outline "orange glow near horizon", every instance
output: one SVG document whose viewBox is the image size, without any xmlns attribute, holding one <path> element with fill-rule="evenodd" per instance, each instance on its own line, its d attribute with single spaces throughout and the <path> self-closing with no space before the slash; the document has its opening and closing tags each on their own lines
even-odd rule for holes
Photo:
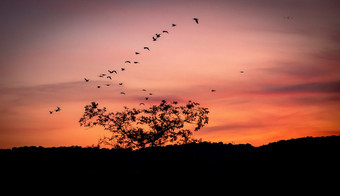
<svg viewBox="0 0 340 196">
<path fill-rule="evenodd" d="M 122 110 L 124 106 L 142 108 L 138 103 L 145 102 L 146 108 L 163 100 L 176 101 L 183 105 L 190 99 L 210 109 L 209 124 L 193 135 L 207 141 L 230 143 L 248 143 L 257 146 L 283 139 L 312 136 L 340 135 L 340 113 L 340 30 L 339 3 L 329 0 L 321 1 L 311 0 L 281 1 L 260 0 L 255 2 L 250 0 L 174 1 L 137 0 L 127 1 L 122 0 L 100 2 L 72 0 L 74 1 L 42 2 L 37 3 L 8 1 L 1 6 L 1 21 L 0 68 L 0 148 L 9 148 L 19 146 L 88 146 L 97 143 L 98 139 L 108 133 L 100 128 L 87 129 L 79 126 L 78 121 L 82 115 L 85 105 L 95 101 L 112 112 Z M 99 78 L 98 74 L 107 73 L 107 69 L 119 71 L 111 80 Z M 151 37 L 168 29 L 169 34 L 163 33 L 155 43 Z M 59 106 L 63 109 L 51 116 L 48 111 Z M 144 98 L 147 94 L 140 89 L 145 89 L 153 94 L 147 102 Z M 125 60 L 137 61 L 141 64 L 125 64 Z M 198 25 L 192 20 L 194 16 L 200 19 Z M 91 82 L 85 83 L 84 78 L 89 78 Z M 150 51 L 144 50 L 143 46 L 148 46 Z M 171 23 L 176 23 L 177 27 L 171 27 Z M 119 95 L 122 90 L 127 95 Z M 95 87 L 102 84 L 100 90 Z M 293 16 L 289 21 L 286 16 Z M 136 50 L 142 54 L 135 55 Z M 211 89 L 217 90 L 212 94 Z M 123 66 L 126 70 L 120 71 Z"/>
</svg>

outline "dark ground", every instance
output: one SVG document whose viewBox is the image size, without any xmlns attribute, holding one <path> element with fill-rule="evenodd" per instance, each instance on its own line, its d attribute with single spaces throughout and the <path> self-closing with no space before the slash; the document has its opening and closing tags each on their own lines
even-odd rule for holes
<svg viewBox="0 0 340 196">
<path fill-rule="evenodd" d="M 217 178 L 223 179 L 232 178 L 254 180 L 261 178 L 274 179 L 292 177 L 296 180 L 334 178 L 339 182 L 340 154 L 340 136 L 330 136 L 328 137 L 309 137 L 276 142 L 259 147 L 254 147 L 249 144 L 243 144 L 237 145 L 206 142 L 144 149 L 136 151 L 126 150 L 114 150 L 94 148 L 66 147 L 45 148 L 41 147 L 24 147 L 0 150 L 1 170 L 2 177 L 14 179 L 28 179 L 32 176 L 43 178 L 60 178 L 107 179 L 141 179 L 148 177 L 155 179 L 161 179 L 170 177 L 187 178 Z"/>
</svg>

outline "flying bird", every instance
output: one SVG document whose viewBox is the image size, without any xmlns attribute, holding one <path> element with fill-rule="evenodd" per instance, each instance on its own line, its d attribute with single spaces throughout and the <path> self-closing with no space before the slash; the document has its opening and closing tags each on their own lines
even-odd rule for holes
<svg viewBox="0 0 340 196">
<path fill-rule="evenodd" d="M 142 89 L 142 91 L 146 91 L 146 89 Z"/>
<path fill-rule="evenodd" d="M 117 75 L 117 71 L 114 70 L 110 71 L 112 70 L 108 70 L 109 73 L 116 73 Z"/>
<path fill-rule="evenodd" d="M 157 38 L 153 37 L 152 36 L 153 40 L 153 41 L 157 41 Z"/>
<path fill-rule="evenodd" d="M 162 34 L 156 34 L 158 33 L 155 34 L 158 39 L 161 35 Z"/>
<path fill-rule="evenodd" d="M 119 83 L 119 85 L 123 85 L 123 83 Z"/>
<path fill-rule="evenodd" d="M 150 51 L 149 47 L 144 47 L 144 49 L 146 49 Z"/>
<path fill-rule="evenodd" d="M 200 19 L 197 18 L 193 18 L 194 21 L 198 24 L 199 24 L 198 20 Z"/>
<path fill-rule="evenodd" d="M 153 95 L 153 93 L 149 93 L 149 95 Z"/>
<path fill-rule="evenodd" d="M 85 82 L 89 82 L 89 79 L 85 78 L 84 77 Z"/>
<path fill-rule="evenodd" d="M 144 103 L 140 103 L 139 105 L 146 105 Z"/>
<path fill-rule="evenodd" d="M 211 90 L 211 92 L 215 92 L 217 90 L 212 89 L 214 90 Z"/>
<path fill-rule="evenodd" d="M 121 68 L 121 71 L 124 71 L 125 69 L 126 68 Z"/>
<path fill-rule="evenodd" d="M 119 93 L 125 95 L 125 92 L 121 92 Z"/>
<path fill-rule="evenodd" d="M 97 86 L 97 88 L 101 88 L 101 86 Z"/>
<path fill-rule="evenodd" d="M 125 61 L 125 63 L 131 63 L 131 61 Z"/>
<path fill-rule="evenodd" d="M 240 73 L 244 73 L 244 71 L 240 71 Z"/>
<path fill-rule="evenodd" d="M 135 52 L 136 55 L 141 54 L 139 52 Z"/>
<path fill-rule="evenodd" d="M 52 112 L 54 111 L 49 111 L 50 114 L 54 113 Z"/>
<path fill-rule="evenodd" d="M 58 107 L 57 108 L 55 111 L 55 112 L 59 112 L 61 109 L 62 108 Z"/>
<path fill-rule="evenodd" d="M 172 27 L 175 27 L 176 25 L 177 24 L 172 24 Z"/>
<path fill-rule="evenodd" d="M 134 64 L 138 64 L 140 62 L 136 62 L 135 60 Z"/>
<path fill-rule="evenodd" d="M 103 77 L 107 75 L 105 74 L 100 74 L 99 77 Z"/>
<path fill-rule="evenodd" d="M 108 79 L 112 80 L 112 77 L 111 76 L 107 76 Z"/>
<path fill-rule="evenodd" d="M 166 33 L 170 33 L 168 31 L 164 30 L 161 32 Z"/>
<path fill-rule="evenodd" d="M 149 98 L 150 97 L 145 97 L 145 100 L 148 100 Z"/>
<path fill-rule="evenodd" d="M 106 84 L 106 86 L 110 86 L 110 84 Z"/>
</svg>

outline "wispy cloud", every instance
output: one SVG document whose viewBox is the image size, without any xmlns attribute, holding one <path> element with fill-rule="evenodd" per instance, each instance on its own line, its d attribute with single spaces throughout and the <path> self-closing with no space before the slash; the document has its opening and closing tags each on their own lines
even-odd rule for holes
<svg viewBox="0 0 340 196">
<path fill-rule="evenodd" d="M 283 94 L 304 93 L 340 93 L 340 81 L 332 81 L 330 82 L 316 82 L 306 83 L 291 85 L 282 85 L 275 87 L 269 87 L 265 89 L 259 91 L 258 93 L 269 94 Z"/>
<path fill-rule="evenodd" d="M 260 68 L 256 71 L 263 72 L 267 74 L 273 74 L 277 76 L 284 77 L 282 76 L 289 77 L 302 78 L 307 79 L 316 78 L 324 76 L 327 76 L 329 73 L 329 67 L 325 66 L 320 66 L 320 64 L 315 63 L 303 62 L 299 62 L 294 61 L 290 62 L 272 62 L 270 63 L 272 66 L 264 68 Z"/>
</svg>

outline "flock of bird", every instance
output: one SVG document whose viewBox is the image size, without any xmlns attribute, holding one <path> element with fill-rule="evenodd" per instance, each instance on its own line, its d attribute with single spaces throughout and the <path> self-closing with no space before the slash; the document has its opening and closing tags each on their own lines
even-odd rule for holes
<svg viewBox="0 0 340 196">
<path fill-rule="evenodd" d="M 113 79 L 113 75 L 111 74 L 118 74 L 118 71 L 116 70 L 107 70 L 109 74 L 103 73 L 97 76 L 101 78 L 107 78 L 105 79 L 111 80 Z M 167 30 L 163 30 L 162 33 L 155 33 L 154 37 L 153 35 L 152 37 L 152 41 L 156 41 L 160 38 L 162 34 L 169 34 L 169 31 Z M 61 111 L 61 109 L 58 105 L 57 109 L 50 110 L 49 113 L 52 114 Z M 133 63 L 135 64 L 139 64 L 139 62 L 137 61 L 133 61 L 127 60 L 123 63 L 125 64 L 129 64 Z M 290 20 L 295 19 L 291 16 L 284 16 L 286 17 L 282 17 L 287 20 Z M 150 99 L 149 98 L 148 96 L 152 96 L 154 94 L 149 92 L 145 98 L 146 101 Z M 197 18 L 193 18 L 193 21 L 197 24 L 199 24 L 199 19 Z M 142 49 L 149 51 L 150 51 L 150 47 L 146 46 Z M 91 79 L 85 78 L 84 79 L 87 84 L 90 80 Z M 176 24 L 171 24 L 171 27 L 175 27 L 178 25 Z M 125 95 L 127 94 L 123 91 L 121 91 L 120 94 Z M 139 52 L 135 52 L 135 55 L 139 55 L 141 53 Z M 121 86 L 124 84 L 121 82 L 120 82 L 117 84 Z M 212 94 L 213 93 L 217 91 L 214 89 L 211 90 Z M 125 68 L 123 67 L 119 70 L 124 71 L 125 71 Z M 142 102 L 138 105 L 146 105 L 144 104 L 146 103 Z M 104 85 L 106 86 L 110 86 L 111 84 L 108 83 Z M 239 72 L 242 74 L 245 72 L 242 70 Z M 101 88 L 101 86 L 97 84 L 97 88 Z M 142 91 L 147 91 L 146 89 L 142 89 Z"/>
<path fill-rule="evenodd" d="M 116 70 L 107 70 L 108 73 L 102 73 L 98 75 L 98 77 L 107 79 L 108 80 L 112 80 L 114 77 L 115 74 L 116 76 L 119 72 Z M 169 31 L 167 30 L 163 30 L 162 33 L 155 33 L 154 37 L 153 35 L 152 37 L 152 41 L 156 41 L 160 38 L 162 34 L 169 34 Z M 125 64 L 129 64 L 134 63 L 134 64 L 138 64 L 141 62 L 135 61 L 127 60 L 123 63 Z M 53 112 L 58 112 L 61 110 L 60 107 L 57 107 L 57 109 L 50 111 L 49 110 L 50 114 L 53 114 Z M 147 101 L 149 100 L 149 96 L 151 96 L 154 94 L 150 92 L 145 97 L 145 101 Z M 197 24 L 199 24 L 199 19 L 197 18 L 193 18 L 193 21 Z M 146 46 L 142 49 L 145 50 L 150 51 L 150 47 Z M 84 79 L 86 83 L 90 82 L 90 79 L 88 78 L 84 78 Z M 125 95 L 127 94 L 123 91 L 121 91 L 120 93 L 121 95 Z M 120 71 L 125 71 L 125 68 L 121 66 Z M 175 27 L 178 25 L 176 24 L 171 24 L 171 27 Z M 104 85 L 108 87 L 112 84 L 108 83 Z M 139 52 L 135 52 L 135 55 L 139 55 L 141 53 Z M 121 86 L 124 84 L 121 82 L 120 82 L 117 84 Z M 98 89 L 102 87 L 101 85 L 97 85 L 97 87 Z M 211 92 L 216 92 L 216 90 L 212 88 Z M 146 103 L 142 102 L 138 105 L 146 105 L 144 104 Z M 142 91 L 147 91 L 146 89 L 142 89 Z M 244 71 L 240 71 L 240 73 L 244 73 Z"/>
</svg>

